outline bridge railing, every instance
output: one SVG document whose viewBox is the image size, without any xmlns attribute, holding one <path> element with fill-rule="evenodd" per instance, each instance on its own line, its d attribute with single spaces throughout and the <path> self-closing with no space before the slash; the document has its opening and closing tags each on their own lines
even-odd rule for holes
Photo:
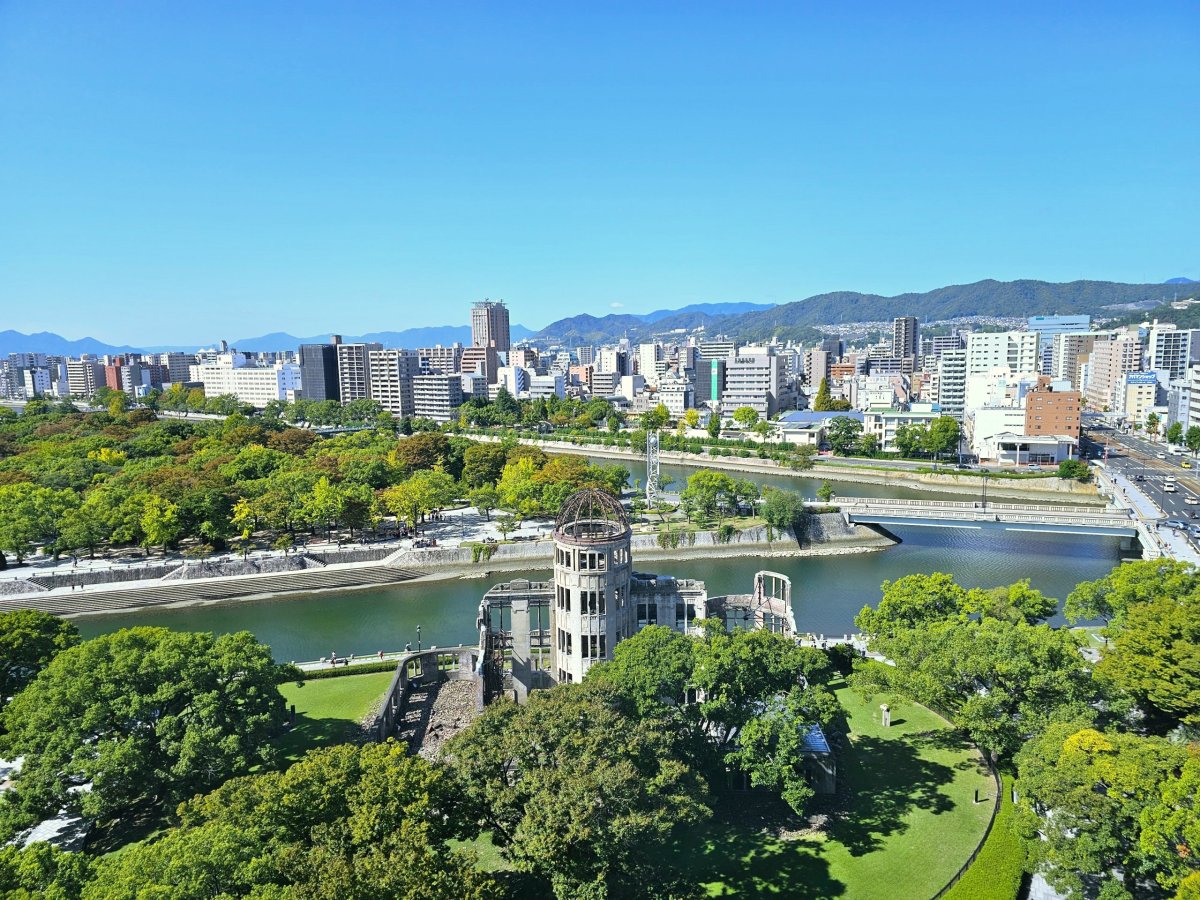
<svg viewBox="0 0 1200 900">
<path fill-rule="evenodd" d="M 1134 524 L 1127 514 L 1076 516 L 1019 513 L 1003 510 L 989 509 L 965 509 L 961 510 L 909 508 L 907 512 L 901 509 L 852 509 L 846 511 L 852 520 L 890 519 L 901 518 L 919 518 L 952 521 L 963 521 L 982 522 L 997 521 L 1010 524 L 1030 524 L 1105 527 L 1125 527 L 1132 528 Z"/>
<path fill-rule="evenodd" d="M 951 509 L 971 509 L 979 507 L 980 501 L 950 501 L 915 499 L 860 497 L 853 496 L 839 496 L 830 501 L 836 506 L 917 507 Z M 990 502 L 986 503 L 988 509 L 1039 512 L 1079 513 L 1082 507 L 1062 504 L 1022 504 Z"/>
</svg>

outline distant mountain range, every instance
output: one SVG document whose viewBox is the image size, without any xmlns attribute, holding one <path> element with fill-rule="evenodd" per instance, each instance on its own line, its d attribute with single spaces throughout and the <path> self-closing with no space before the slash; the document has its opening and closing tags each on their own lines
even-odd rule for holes
<svg viewBox="0 0 1200 900">
<path fill-rule="evenodd" d="M 1200 282 L 1178 276 L 1160 284 L 1129 284 L 1099 281 L 1056 283 L 1033 280 L 1005 282 L 990 280 L 889 297 L 853 292 L 833 292 L 779 305 L 747 302 L 697 303 L 675 310 L 661 309 L 645 314 L 616 313 L 599 317 L 584 313 L 557 321 L 536 332 L 518 324 L 511 327 L 512 340 L 534 339 L 538 344 L 570 347 L 611 343 L 626 337 L 635 342 L 670 333 L 704 328 L 708 334 L 727 334 L 746 340 L 787 339 L 808 340 L 817 336 L 813 326 L 868 321 L 886 321 L 901 315 L 918 315 L 924 322 L 973 316 L 1023 317 L 1040 314 L 1090 313 L 1094 316 L 1150 307 L 1174 299 L 1200 295 Z M 0 332 L 0 355 L 16 352 L 41 352 L 55 355 L 110 354 L 135 351 L 196 350 L 199 346 L 114 346 L 89 337 L 71 341 L 49 331 L 27 335 L 13 330 Z M 387 347 L 415 348 L 440 344 L 471 343 L 469 325 L 423 327 L 342 337 L 345 342 L 378 342 Z M 230 342 L 231 346 L 246 352 L 294 349 L 303 343 L 328 342 L 329 334 L 304 337 L 278 332 Z"/>
<path fill-rule="evenodd" d="M 730 314 L 716 314 L 705 311 L 704 305 L 655 319 L 618 314 L 601 317 L 582 315 L 566 318 L 543 328 L 535 337 L 540 343 L 566 345 L 607 343 L 626 337 L 635 342 L 682 328 L 689 330 L 703 326 L 708 333 L 732 335 L 745 340 L 789 339 L 808 340 L 815 336 L 814 326 L 869 321 L 887 321 L 902 315 L 918 315 L 923 322 L 974 316 L 1022 317 L 1040 314 L 1088 313 L 1102 317 L 1105 311 L 1150 301 L 1149 305 L 1172 299 L 1164 284 L 1129 284 L 1095 281 L 1056 283 L 1032 280 L 1005 282 L 987 280 L 965 285 L 950 286 L 923 293 L 909 293 L 891 297 L 853 292 L 825 293 L 785 304 Z M 1186 282 L 1172 281 L 1173 288 Z"/>
</svg>

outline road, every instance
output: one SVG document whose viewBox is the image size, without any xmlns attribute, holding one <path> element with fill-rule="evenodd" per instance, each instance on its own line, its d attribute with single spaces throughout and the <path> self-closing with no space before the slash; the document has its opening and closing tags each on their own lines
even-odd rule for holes
<svg viewBox="0 0 1200 900">
<path fill-rule="evenodd" d="M 1107 467 L 1134 482 L 1156 504 L 1162 509 L 1165 519 L 1200 523 L 1200 474 L 1196 468 L 1200 463 L 1190 454 L 1175 456 L 1168 453 L 1165 443 L 1153 442 L 1108 428 L 1090 427 L 1083 433 L 1082 451 L 1103 460 L 1106 447 L 1108 452 Z M 1165 490 L 1169 475 L 1176 480 L 1176 492 L 1170 492 Z M 1193 546 L 1200 547 L 1195 537 L 1189 537 Z M 1185 468 L 1183 462 L 1189 462 L 1192 467 Z"/>
</svg>

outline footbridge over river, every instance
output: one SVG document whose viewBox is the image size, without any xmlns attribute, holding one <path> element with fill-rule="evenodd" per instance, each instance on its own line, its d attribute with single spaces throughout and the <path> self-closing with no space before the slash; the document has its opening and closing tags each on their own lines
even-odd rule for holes
<svg viewBox="0 0 1200 900">
<path fill-rule="evenodd" d="M 981 529 L 990 524 L 1011 531 L 1080 534 L 1131 538 L 1137 535 L 1137 523 L 1127 510 L 1110 507 L 1092 507 L 1064 505 L 999 503 L 984 501 L 937 501 L 933 500 L 855 497 L 838 497 L 833 501 L 850 524 Z"/>
</svg>

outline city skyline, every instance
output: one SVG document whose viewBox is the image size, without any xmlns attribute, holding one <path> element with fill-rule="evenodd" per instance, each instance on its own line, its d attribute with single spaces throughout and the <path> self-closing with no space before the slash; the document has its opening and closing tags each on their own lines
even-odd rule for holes
<svg viewBox="0 0 1200 900">
<path fill-rule="evenodd" d="M 890 295 L 983 278 L 1152 282 L 1200 273 L 1185 215 L 1196 184 L 1194 99 L 1200 79 L 1187 42 L 1198 18 L 1188 4 L 1161 3 L 1132 16 L 1115 5 L 1073 14 L 1028 9 L 828 12 L 779 6 L 749 12 L 711 5 L 656 13 L 623 6 L 522 15 L 480 5 L 455 10 L 367 6 L 351 12 L 277 6 L 218 13 L 8 4 L 1 13 L 0 120 L 14 124 L 0 144 L 0 183 L 9 211 L 0 225 L 0 289 L 9 329 L 71 331 L 113 342 L 136 327 L 141 344 L 189 344 L 218 322 L 225 332 L 357 333 L 463 321 L 471 303 L 485 296 L 508 298 L 516 321 L 535 328 L 570 312 L 644 312 L 702 302 L 786 302 L 837 289 Z"/>
</svg>

